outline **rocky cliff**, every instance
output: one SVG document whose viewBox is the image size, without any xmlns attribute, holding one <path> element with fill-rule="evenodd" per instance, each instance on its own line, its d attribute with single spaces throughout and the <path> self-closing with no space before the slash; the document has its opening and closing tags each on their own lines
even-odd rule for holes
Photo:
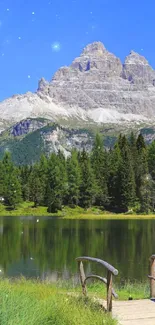
<svg viewBox="0 0 155 325">
<path fill-rule="evenodd" d="M 3 119 L 9 123 L 14 123 L 29 117 L 46 117 L 53 121 L 64 123 L 72 123 L 77 125 L 79 123 L 96 124 L 111 123 L 115 124 L 126 123 L 139 123 L 143 122 L 150 123 L 155 122 L 155 72 L 144 57 L 133 51 L 126 57 L 124 64 L 113 54 L 107 51 L 103 44 L 99 42 L 95 42 L 85 47 L 81 55 L 74 60 L 69 67 L 61 67 L 55 74 L 50 82 L 42 78 L 39 83 L 36 93 L 29 92 L 23 95 L 16 95 L 0 103 L 1 124 Z"/>
<path fill-rule="evenodd" d="M 67 157 L 69 156 L 72 149 L 75 148 L 79 151 L 84 148 L 89 152 L 92 148 L 97 130 L 103 137 L 106 150 L 113 146 L 120 132 L 129 136 L 131 131 L 138 135 L 141 131 L 147 144 L 155 140 L 155 126 L 137 129 L 137 127 L 129 130 L 123 126 L 119 125 L 116 130 L 115 125 L 95 128 L 69 128 L 61 126 L 57 123 L 53 123 L 49 120 L 41 118 L 28 118 L 17 123 L 0 134 L 0 160 L 6 151 L 10 151 L 13 161 L 17 164 L 32 164 L 36 161 L 38 161 L 42 153 L 48 156 L 53 152 L 57 153 L 60 150 Z"/>
</svg>

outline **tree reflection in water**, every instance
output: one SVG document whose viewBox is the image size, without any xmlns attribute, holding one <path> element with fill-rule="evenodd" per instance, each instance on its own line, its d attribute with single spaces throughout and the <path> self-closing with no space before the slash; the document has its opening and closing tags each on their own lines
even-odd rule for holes
<svg viewBox="0 0 155 325">
<path fill-rule="evenodd" d="M 148 273 L 148 260 L 150 255 L 155 252 L 155 220 L 66 220 L 58 220 L 44 217 L 40 218 L 39 224 L 36 217 L 30 218 L 0 217 L 0 249 L 1 253 L 0 266 L 0 275 L 13 276 L 23 275 L 27 277 L 39 277 L 44 280 L 47 276 L 53 282 L 59 279 L 69 279 L 73 276 L 76 282 L 78 278 L 78 269 L 75 260 L 76 256 L 87 255 L 103 259 L 115 266 L 120 271 L 116 281 L 120 281 L 120 276 L 124 279 L 137 280 L 145 281 Z M 92 271 L 103 275 L 105 270 L 101 266 L 92 264 L 87 264 L 86 269 L 88 274 Z"/>
</svg>

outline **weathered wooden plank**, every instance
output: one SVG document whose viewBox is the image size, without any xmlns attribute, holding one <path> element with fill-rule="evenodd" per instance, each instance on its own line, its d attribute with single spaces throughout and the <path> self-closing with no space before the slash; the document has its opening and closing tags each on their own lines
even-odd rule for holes
<svg viewBox="0 0 155 325">
<path fill-rule="evenodd" d="M 110 312 L 112 311 L 112 274 L 109 270 L 107 273 L 107 311 Z"/>
<path fill-rule="evenodd" d="M 118 275 L 118 270 L 116 269 L 111 265 L 105 261 L 100 259 L 91 257 L 84 256 L 76 258 L 77 261 L 87 261 L 94 262 L 98 263 L 102 265 L 109 271 L 114 275 Z"/>
<path fill-rule="evenodd" d="M 82 291 L 85 296 L 87 295 L 86 283 L 85 280 L 86 278 L 84 270 L 83 263 L 81 262 L 79 262 L 80 277 L 80 279 L 82 287 Z"/>
<path fill-rule="evenodd" d="M 147 299 L 142 300 L 122 301 L 114 301 L 113 304 L 113 309 L 112 316 L 118 320 L 120 325 L 154 325 L 155 323 L 155 303 Z"/>
</svg>

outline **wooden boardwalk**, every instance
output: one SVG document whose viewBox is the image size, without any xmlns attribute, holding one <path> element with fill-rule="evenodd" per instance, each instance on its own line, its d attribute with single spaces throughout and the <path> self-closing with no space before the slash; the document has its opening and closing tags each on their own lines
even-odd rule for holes
<svg viewBox="0 0 155 325">
<path fill-rule="evenodd" d="M 120 325 L 155 325 L 155 303 L 150 300 L 145 299 L 143 300 L 120 301 L 113 301 L 113 306 L 112 313 L 113 317 L 117 319 Z"/>
<path fill-rule="evenodd" d="M 83 295 L 86 296 L 87 294 L 86 281 L 91 278 L 96 279 L 102 281 L 102 283 L 106 284 L 107 290 L 107 297 L 106 301 L 100 299 L 96 299 L 103 308 L 112 314 L 113 318 L 117 319 L 120 325 L 155 325 L 155 302 L 148 299 L 139 300 L 121 301 L 112 301 L 112 296 L 118 297 L 113 288 L 112 275 L 116 276 L 118 274 L 118 270 L 108 263 L 107 262 L 97 258 L 82 256 L 75 259 L 79 262 L 80 277 L 82 288 Z M 107 269 L 107 279 L 100 276 L 91 274 L 91 275 L 86 276 L 84 271 L 83 262 L 95 262 L 100 264 Z M 155 297 L 155 255 L 150 256 L 150 274 L 148 277 L 150 281 L 150 297 Z"/>
</svg>

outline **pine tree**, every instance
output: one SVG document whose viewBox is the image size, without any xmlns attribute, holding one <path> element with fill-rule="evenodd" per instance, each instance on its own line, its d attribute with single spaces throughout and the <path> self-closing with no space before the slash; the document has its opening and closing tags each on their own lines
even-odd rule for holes
<svg viewBox="0 0 155 325">
<path fill-rule="evenodd" d="M 29 177 L 31 173 L 30 171 L 30 167 L 26 165 L 25 166 L 21 166 L 20 169 L 20 177 L 22 192 L 22 196 L 24 200 L 24 201 L 28 201 L 30 198 L 30 192 L 29 181 Z"/>
<path fill-rule="evenodd" d="M 64 154 L 59 149 L 57 156 L 59 168 L 60 174 L 59 178 L 60 176 L 61 188 L 61 192 L 62 202 L 64 205 L 65 201 L 65 200 L 67 192 L 68 187 L 67 174 L 66 160 Z"/>
<path fill-rule="evenodd" d="M 120 211 L 124 212 L 128 211 L 129 207 L 133 207 L 135 205 L 136 199 L 135 177 L 130 152 L 127 141 L 125 136 L 122 137 L 121 146 L 121 158 L 117 174 L 118 178 L 117 179 L 119 200 L 118 204 Z"/>
<path fill-rule="evenodd" d="M 149 145 L 148 150 L 148 163 L 149 173 L 150 173 L 153 180 L 155 181 L 155 140 Z"/>
<path fill-rule="evenodd" d="M 4 186 L 5 176 L 4 178 L 5 173 L 4 166 L 1 160 L 0 162 L 0 197 L 4 197 Z"/>
<path fill-rule="evenodd" d="M 136 176 L 136 172 L 138 161 L 138 157 L 137 146 L 136 141 L 137 141 L 136 137 L 132 131 L 129 138 L 129 145 L 131 160 L 133 167 L 135 176 Z"/>
<path fill-rule="evenodd" d="M 21 185 L 19 181 L 19 176 L 17 170 L 14 169 L 12 173 L 11 172 L 10 177 L 7 184 L 7 195 L 6 199 L 7 205 L 8 205 L 12 208 L 15 209 L 16 207 L 22 200 L 21 195 L 22 197 L 21 186 Z"/>
<path fill-rule="evenodd" d="M 2 170 L 4 171 L 3 178 L 3 190 L 5 201 L 7 201 L 7 195 L 9 179 L 11 174 L 12 174 L 14 166 L 13 165 L 11 158 L 11 154 L 9 152 L 5 152 L 2 162 L 3 166 L 4 169 Z"/>
<path fill-rule="evenodd" d="M 137 196 L 139 200 L 142 213 L 143 212 L 147 212 L 149 208 L 150 204 L 150 200 L 148 200 L 148 195 L 146 195 L 147 190 L 148 186 L 147 178 L 149 177 L 148 172 L 148 165 L 147 150 L 145 142 L 143 136 L 140 134 L 137 139 L 136 145 L 137 147 L 138 158 L 137 159 L 136 178 L 136 188 Z"/>
<path fill-rule="evenodd" d="M 71 155 L 68 159 L 67 162 L 67 178 L 68 182 L 66 199 L 67 203 L 68 204 L 73 207 L 74 205 L 78 205 L 79 203 L 79 196 L 80 178 L 80 169 L 78 161 L 78 158 L 76 150 L 72 150 Z"/>
<path fill-rule="evenodd" d="M 114 165 L 110 172 L 110 177 L 109 181 L 113 182 L 112 183 L 109 189 L 110 194 L 112 198 L 112 203 L 116 210 L 120 212 L 124 212 L 128 211 L 128 208 L 134 206 L 136 199 L 135 187 L 135 183 L 134 172 L 131 160 L 130 152 L 126 137 L 121 135 L 120 136 L 112 154 L 112 160 L 114 163 Z"/>
<path fill-rule="evenodd" d="M 4 156 L 2 161 L 4 173 L 3 176 L 3 191 L 4 195 L 5 203 L 6 204 L 12 208 L 15 209 L 18 204 L 19 203 L 20 203 L 22 199 L 21 194 L 22 196 L 21 190 L 20 177 L 18 168 L 14 166 L 12 161 L 11 158 L 11 154 L 8 152 L 6 152 Z"/>
<path fill-rule="evenodd" d="M 62 209 L 62 206 L 64 194 L 64 189 L 66 185 L 66 184 L 63 183 L 63 179 L 61 173 L 61 167 L 62 169 L 61 163 L 56 155 L 57 154 L 52 153 L 48 162 L 47 182 L 46 189 L 46 204 L 48 207 L 48 211 L 51 212 L 57 212 L 57 211 Z"/>
<path fill-rule="evenodd" d="M 81 151 L 79 162 L 80 162 L 81 175 L 80 194 L 80 206 L 84 208 L 89 208 L 95 201 L 96 186 L 93 173 L 91 166 L 89 157 L 85 150 L 83 149 L 82 153 Z"/>
<path fill-rule="evenodd" d="M 95 139 L 94 144 L 91 155 L 91 160 L 94 176 L 95 174 L 96 184 L 97 184 L 96 191 L 96 205 L 100 206 L 104 207 L 103 206 L 107 205 L 108 201 L 108 195 L 107 180 L 108 174 L 107 176 L 106 163 L 106 154 L 104 150 L 103 143 L 103 141 L 100 135 L 98 134 L 97 134 Z"/>
<path fill-rule="evenodd" d="M 108 172 L 108 184 L 109 202 L 110 200 L 109 208 L 112 210 L 116 211 L 118 208 L 117 206 L 119 201 L 118 192 L 118 180 L 117 182 L 118 174 L 118 170 L 121 160 L 121 151 L 117 142 L 112 150 L 110 150 L 108 159 L 109 157 Z"/>
<path fill-rule="evenodd" d="M 48 161 L 45 155 L 42 154 L 40 158 L 40 160 L 38 166 L 38 174 L 42 190 L 42 198 L 40 203 L 43 205 L 45 205 L 45 197 L 46 193 L 47 177 L 48 165 Z"/>
<path fill-rule="evenodd" d="M 151 176 L 151 186 L 150 190 L 151 202 L 151 206 L 153 211 L 154 211 L 155 205 L 155 141 L 154 141 L 149 145 L 148 150 L 148 162 L 149 176 Z"/>
<path fill-rule="evenodd" d="M 152 194 L 155 189 L 153 187 L 152 179 L 150 175 L 148 174 L 149 175 L 145 175 L 145 177 L 143 177 L 141 186 L 140 191 L 141 196 L 140 197 L 140 208 L 141 212 L 144 212 L 148 214 L 150 210 L 152 207 L 152 203 L 153 199 Z"/>
<path fill-rule="evenodd" d="M 43 190 L 41 182 L 39 176 L 39 168 L 38 164 L 35 164 L 30 174 L 28 184 L 30 192 L 29 194 L 30 198 L 30 200 L 34 202 L 34 207 L 36 207 L 41 204 L 41 203 L 43 199 Z"/>
</svg>

